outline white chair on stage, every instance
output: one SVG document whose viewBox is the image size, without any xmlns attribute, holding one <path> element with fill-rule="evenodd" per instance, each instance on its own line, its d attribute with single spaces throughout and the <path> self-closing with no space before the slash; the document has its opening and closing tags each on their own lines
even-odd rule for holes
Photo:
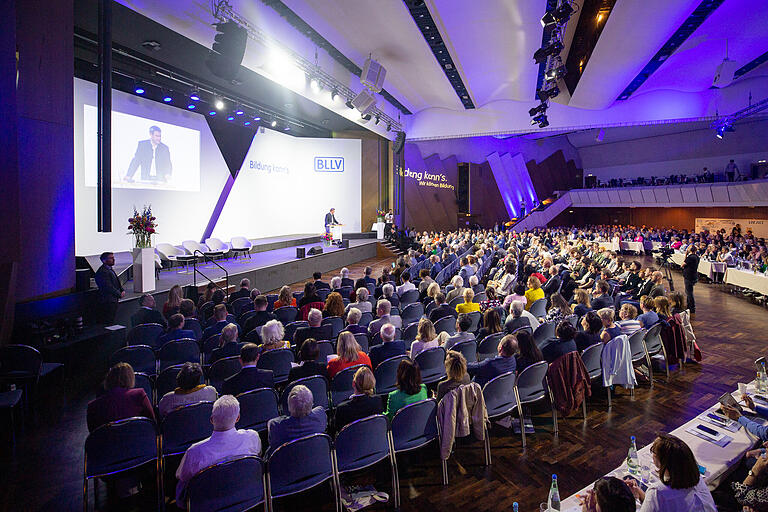
<svg viewBox="0 0 768 512">
<path fill-rule="evenodd" d="M 218 251 L 222 252 L 225 256 L 231 251 L 231 246 L 228 244 L 223 242 L 217 238 L 209 238 L 205 240 L 205 245 L 212 251 Z"/>
<path fill-rule="evenodd" d="M 236 260 L 239 254 L 246 254 L 250 257 L 250 252 L 253 246 L 253 245 L 247 238 L 238 236 L 231 238 L 230 249 L 234 254 Z"/>
<path fill-rule="evenodd" d="M 185 264 L 185 272 L 188 271 L 188 266 L 190 262 L 195 260 L 196 256 L 188 254 L 185 249 L 177 247 L 167 243 L 159 243 L 156 247 L 156 253 L 159 254 L 161 261 L 168 261 L 172 267 L 174 261 Z"/>
<path fill-rule="evenodd" d="M 199 255 L 200 252 L 206 257 L 210 259 L 217 257 L 223 256 L 225 253 L 221 251 L 211 250 L 207 245 L 197 242 L 193 240 L 186 240 L 182 242 L 182 247 L 191 255 Z"/>
</svg>

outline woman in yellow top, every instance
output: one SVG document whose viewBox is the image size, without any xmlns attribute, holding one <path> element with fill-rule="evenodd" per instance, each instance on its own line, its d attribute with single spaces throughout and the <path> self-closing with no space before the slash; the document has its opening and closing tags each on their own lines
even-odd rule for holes
<svg viewBox="0 0 768 512">
<path fill-rule="evenodd" d="M 541 288 L 541 283 L 539 279 L 535 276 L 530 276 L 527 280 L 528 288 L 525 293 L 525 296 L 527 300 L 526 305 L 526 310 L 529 310 L 531 306 L 536 300 L 544 298 L 545 294 Z"/>
<path fill-rule="evenodd" d="M 470 288 L 466 288 L 463 293 L 464 303 L 458 304 L 457 303 L 456 310 L 459 314 L 465 313 L 469 313 L 475 311 L 480 311 L 480 303 L 473 303 L 474 295 L 474 291 Z"/>
</svg>

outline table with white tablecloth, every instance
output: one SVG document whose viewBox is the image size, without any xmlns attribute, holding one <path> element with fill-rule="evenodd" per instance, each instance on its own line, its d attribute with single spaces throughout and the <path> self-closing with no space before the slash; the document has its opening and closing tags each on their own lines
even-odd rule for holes
<svg viewBox="0 0 768 512">
<path fill-rule="evenodd" d="M 620 244 L 621 250 L 631 251 L 640 254 L 644 253 L 644 247 L 643 242 L 627 241 L 621 241 Z"/>
<path fill-rule="evenodd" d="M 685 442 L 691 449 L 698 463 L 707 470 L 703 476 L 709 489 L 714 490 L 731 472 L 742 459 L 747 451 L 754 447 L 758 439 L 741 426 L 737 432 L 731 432 L 726 429 L 701 419 L 708 413 L 718 409 L 720 404 L 716 403 L 695 418 L 687 422 L 670 433 Z M 704 425 L 734 438 L 722 448 L 711 442 L 687 432 L 688 429 L 700 424 Z M 577 512 L 581 510 L 579 496 L 584 496 L 588 489 L 592 488 L 592 482 L 578 492 L 572 495 L 562 502 L 561 510 L 565 512 Z M 650 451 L 652 443 L 638 450 L 640 466 L 646 466 L 655 469 Z M 607 475 L 622 478 L 628 474 L 626 459 L 622 464 Z M 751 383 L 748 387 L 749 393 L 754 393 L 754 387 Z M 657 480 L 657 475 L 652 475 L 651 481 Z M 630 442 L 627 438 L 627 448 Z"/>
<path fill-rule="evenodd" d="M 727 265 L 722 262 L 714 262 L 701 258 L 700 260 L 697 272 L 709 278 L 714 280 L 715 276 L 715 273 L 726 273 Z M 675 252 L 670 257 L 671 261 L 681 267 L 685 259 L 685 253 L 679 252 Z"/>
<path fill-rule="evenodd" d="M 763 274 L 757 274 L 750 270 L 740 270 L 736 268 L 728 268 L 725 277 L 725 283 L 736 286 L 753 290 L 764 295 L 768 295 L 768 277 Z"/>
</svg>

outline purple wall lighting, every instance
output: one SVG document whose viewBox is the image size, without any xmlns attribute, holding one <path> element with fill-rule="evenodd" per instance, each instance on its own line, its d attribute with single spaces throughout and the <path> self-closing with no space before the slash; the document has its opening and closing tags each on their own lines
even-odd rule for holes
<svg viewBox="0 0 768 512">
<path fill-rule="evenodd" d="M 521 203 L 525 202 L 527 212 L 531 211 L 538 202 L 537 197 L 522 154 L 518 153 L 514 155 L 507 153 L 502 155 L 494 151 L 487 159 L 493 173 L 501 195 L 510 218 L 519 216 Z"/>
</svg>

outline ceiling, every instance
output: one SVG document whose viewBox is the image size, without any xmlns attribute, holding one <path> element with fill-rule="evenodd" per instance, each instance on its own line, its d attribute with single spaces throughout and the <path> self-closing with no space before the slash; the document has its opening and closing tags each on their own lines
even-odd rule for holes
<svg viewBox="0 0 768 512">
<path fill-rule="evenodd" d="M 541 46 L 542 32 L 540 20 L 547 3 L 543 0 L 429 0 L 425 2 L 477 110 L 466 111 L 402 0 L 281 0 L 287 6 L 359 67 L 370 53 L 387 68 L 385 88 L 415 115 L 408 116 L 409 137 L 454 136 L 531 131 L 527 110 L 534 105 L 538 69 L 531 56 Z M 768 51 L 768 2 L 753 0 L 724 0 L 678 49 L 625 101 L 617 101 L 618 96 L 695 10 L 703 0 L 617 0 L 572 96 L 550 109 L 551 131 L 613 123 L 619 118 L 627 124 L 685 118 L 700 119 L 744 107 L 747 88 L 758 100 L 768 97 L 768 65 L 758 66 L 722 92 L 709 90 L 716 69 L 725 56 L 727 37 L 729 58 L 742 66 Z M 212 40 L 209 0 L 118 0 L 205 46 Z M 231 0 L 232 5 L 255 24 L 308 58 L 315 52 L 312 44 L 259 0 Z M 360 86 L 356 78 L 325 55 L 320 55 L 319 64 L 358 91 Z M 730 88 L 738 89 L 738 99 L 723 100 Z M 247 60 L 243 63 L 259 72 L 260 60 Z M 751 80 L 749 87 L 738 85 Z"/>
</svg>

